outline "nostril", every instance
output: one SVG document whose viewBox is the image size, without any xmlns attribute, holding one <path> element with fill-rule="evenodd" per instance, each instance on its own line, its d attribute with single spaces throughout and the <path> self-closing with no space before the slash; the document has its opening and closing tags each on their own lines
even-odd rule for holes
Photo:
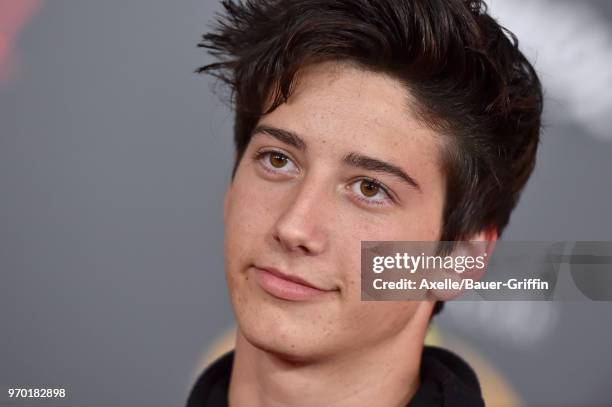
<svg viewBox="0 0 612 407">
<path fill-rule="evenodd" d="M 308 246 L 304 244 L 292 240 L 288 238 L 282 238 L 280 234 L 277 233 L 273 235 L 274 241 L 279 244 L 282 248 L 288 252 L 298 252 L 302 254 L 308 255 L 312 253 Z"/>
<path fill-rule="evenodd" d="M 302 251 L 304 255 L 305 254 L 310 254 L 310 251 L 306 246 L 300 245 L 295 249 Z"/>
</svg>

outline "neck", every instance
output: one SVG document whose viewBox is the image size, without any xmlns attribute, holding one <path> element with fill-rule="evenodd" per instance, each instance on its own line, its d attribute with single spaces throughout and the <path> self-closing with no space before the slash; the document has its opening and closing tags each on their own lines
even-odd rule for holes
<svg viewBox="0 0 612 407">
<path fill-rule="evenodd" d="M 247 405 L 255 407 L 303 406 L 322 405 L 333 407 L 364 405 L 370 405 L 395 407 L 404 406 L 409 402 L 419 386 L 419 374 L 420 360 L 427 323 L 420 330 L 410 325 L 395 336 L 381 343 L 349 353 L 342 354 L 336 353 L 331 357 L 300 363 L 290 361 L 254 346 L 238 328 L 229 395 L 229 406 L 240 406 Z"/>
</svg>

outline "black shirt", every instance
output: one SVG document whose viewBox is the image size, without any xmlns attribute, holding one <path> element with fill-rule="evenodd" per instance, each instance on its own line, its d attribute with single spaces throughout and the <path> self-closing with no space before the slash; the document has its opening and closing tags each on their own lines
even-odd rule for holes
<svg viewBox="0 0 612 407">
<path fill-rule="evenodd" d="M 432 407 L 436 406 L 453 407 L 479 407 L 484 405 L 478 380 L 474 372 L 467 363 L 456 355 L 442 348 L 426 346 L 423 352 L 420 370 L 420 385 L 407 407 Z M 234 352 L 232 351 L 222 356 L 209 366 L 199 377 L 192 389 L 187 402 L 187 407 L 227 407 L 229 385 L 233 362 Z"/>
</svg>

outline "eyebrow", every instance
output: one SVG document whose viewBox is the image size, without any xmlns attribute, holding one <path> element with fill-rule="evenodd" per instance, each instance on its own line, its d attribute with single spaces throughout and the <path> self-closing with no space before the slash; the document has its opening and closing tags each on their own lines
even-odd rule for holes
<svg viewBox="0 0 612 407">
<path fill-rule="evenodd" d="M 252 136 L 263 133 L 273 137 L 280 141 L 284 143 L 292 146 L 303 152 L 306 150 L 306 144 L 304 140 L 296 134 L 290 131 L 272 127 L 261 125 L 256 127 L 252 134 Z"/>
<path fill-rule="evenodd" d="M 367 170 L 372 171 L 390 174 L 420 191 L 421 191 L 420 185 L 416 181 L 416 180 L 399 167 L 389 163 L 374 158 L 351 152 L 343 158 L 343 162 L 351 166 Z"/>
<path fill-rule="evenodd" d="M 357 153 L 352 152 L 343 157 L 343 162 L 350 166 L 376 172 L 389 174 L 410 185 L 420 191 L 420 186 L 413 177 L 407 174 L 404 170 L 397 166 L 384 161 Z M 298 135 L 290 131 L 264 125 L 261 125 L 256 127 L 251 136 L 259 134 L 266 134 L 275 138 L 279 141 L 294 147 L 303 152 L 306 151 L 306 142 Z"/>
</svg>

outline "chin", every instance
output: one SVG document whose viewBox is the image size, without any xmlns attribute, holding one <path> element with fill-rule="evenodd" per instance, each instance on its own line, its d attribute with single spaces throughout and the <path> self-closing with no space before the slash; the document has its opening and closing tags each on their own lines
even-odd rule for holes
<svg viewBox="0 0 612 407">
<path fill-rule="evenodd" d="M 245 332 L 241 332 L 250 345 L 275 357 L 283 361 L 291 363 L 312 363 L 313 361 L 320 360 L 326 357 L 327 352 L 322 351 L 321 347 L 317 346 L 311 342 L 307 343 L 293 342 L 284 342 L 268 338 L 263 338 L 258 335 L 249 335 Z"/>
<path fill-rule="evenodd" d="M 295 363 L 310 361 L 324 357 L 329 353 L 324 350 L 329 348 L 330 333 L 316 329 L 312 329 L 315 322 L 307 322 L 285 314 L 278 310 L 264 309 L 260 306 L 249 308 L 247 304 L 243 304 L 249 310 L 236 310 L 243 312 L 236 315 L 240 333 L 251 346 L 271 354 L 283 360 Z"/>
</svg>

